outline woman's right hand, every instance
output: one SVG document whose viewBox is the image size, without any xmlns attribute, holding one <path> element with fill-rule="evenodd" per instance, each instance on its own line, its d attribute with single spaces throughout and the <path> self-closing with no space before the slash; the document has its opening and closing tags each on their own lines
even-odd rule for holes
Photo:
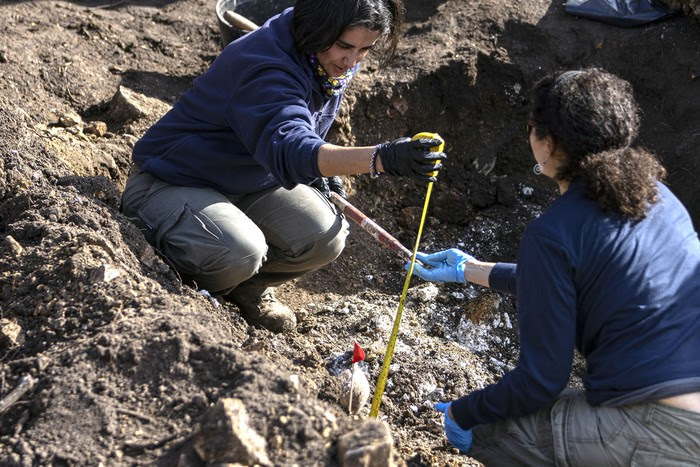
<svg viewBox="0 0 700 467">
<path fill-rule="evenodd" d="M 410 177 L 422 183 L 434 182 L 438 171 L 443 167 L 441 161 L 448 158 L 444 152 L 431 152 L 430 149 L 443 143 L 440 139 L 424 138 L 415 140 L 405 137 L 386 143 L 380 144 L 377 150 L 384 173 L 389 175 Z"/>
<path fill-rule="evenodd" d="M 425 267 L 417 263 L 413 266 L 415 274 L 427 281 L 466 283 L 465 272 L 465 267 L 468 262 L 475 259 L 474 257 L 457 249 L 451 249 L 432 254 L 427 254 L 419 252 L 416 255 L 416 259 L 423 263 Z M 410 263 L 406 263 L 405 269 L 410 268 Z"/>
</svg>

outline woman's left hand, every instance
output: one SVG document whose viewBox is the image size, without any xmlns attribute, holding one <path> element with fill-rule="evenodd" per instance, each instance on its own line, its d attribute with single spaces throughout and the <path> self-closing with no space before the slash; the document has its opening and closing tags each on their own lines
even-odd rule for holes
<svg viewBox="0 0 700 467">
<path fill-rule="evenodd" d="M 330 198 L 330 193 L 334 192 L 341 196 L 343 199 L 347 199 L 347 195 L 344 188 L 344 184 L 342 180 L 339 176 L 335 176 L 331 177 L 320 177 L 315 181 L 311 183 L 311 186 L 317 189 L 327 197 Z"/>
<path fill-rule="evenodd" d="M 450 407 L 452 402 L 439 402 L 434 405 L 434 408 L 444 414 L 444 428 L 446 436 L 450 443 L 455 447 L 463 454 L 468 454 L 473 441 L 473 436 L 471 428 L 466 430 L 462 428 L 452 419 Z"/>
</svg>

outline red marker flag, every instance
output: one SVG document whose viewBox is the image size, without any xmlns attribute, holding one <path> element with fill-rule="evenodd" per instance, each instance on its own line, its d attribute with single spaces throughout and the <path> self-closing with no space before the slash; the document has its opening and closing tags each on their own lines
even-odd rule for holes
<svg viewBox="0 0 700 467">
<path fill-rule="evenodd" d="M 365 353 L 364 351 L 357 342 L 354 342 L 354 346 L 352 363 L 354 364 L 365 359 Z"/>
</svg>

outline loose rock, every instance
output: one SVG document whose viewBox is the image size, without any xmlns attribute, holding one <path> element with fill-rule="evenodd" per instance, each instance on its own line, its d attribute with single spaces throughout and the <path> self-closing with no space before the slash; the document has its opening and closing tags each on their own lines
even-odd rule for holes
<svg viewBox="0 0 700 467">
<path fill-rule="evenodd" d="M 0 349 L 5 349 L 20 345 L 25 341 L 24 333 L 19 324 L 11 320 L 5 319 L 0 319 Z"/>
<path fill-rule="evenodd" d="M 193 447 L 202 460 L 210 464 L 236 463 L 246 465 L 257 465 L 269 466 L 271 463 L 266 452 L 267 443 L 248 423 L 248 415 L 242 401 L 238 399 L 226 398 L 219 401 L 205 413 L 193 443 Z"/>
<path fill-rule="evenodd" d="M 341 392 L 339 402 L 346 410 L 351 409 L 352 414 L 358 413 L 365 405 L 368 399 L 370 391 L 369 383 L 363 371 L 358 368 L 354 373 L 350 370 L 346 368 L 340 375 L 342 382 Z M 351 386 L 352 388 L 352 404 L 350 407 L 350 400 Z"/>
<path fill-rule="evenodd" d="M 338 457 L 342 466 L 389 467 L 396 465 L 393 458 L 394 454 L 393 440 L 388 426 L 385 422 L 375 419 L 363 419 L 356 428 L 338 438 Z"/>
</svg>

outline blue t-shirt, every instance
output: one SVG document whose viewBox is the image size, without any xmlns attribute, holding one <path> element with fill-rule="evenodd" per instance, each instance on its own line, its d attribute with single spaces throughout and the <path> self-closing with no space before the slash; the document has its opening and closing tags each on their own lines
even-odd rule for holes
<svg viewBox="0 0 700 467">
<path fill-rule="evenodd" d="M 517 264 L 498 263 L 489 276 L 490 286 L 499 291 L 516 292 L 520 338 L 520 355 L 517 367 L 498 382 L 455 401 L 451 409 L 460 426 L 467 428 L 477 424 L 526 415 L 545 407 L 567 386 L 575 346 L 588 362 L 584 384 L 588 402 L 597 405 L 657 386 L 664 387 L 663 398 L 678 394 L 668 382 L 678 381 L 683 393 L 700 390 L 700 243 L 687 211 L 666 186 L 659 184 L 659 201 L 652 206 L 647 217 L 639 222 L 627 221 L 614 214 L 603 214 L 586 195 L 582 186 L 575 182 L 547 211 L 529 225 L 522 238 Z"/>
<path fill-rule="evenodd" d="M 318 151 L 339 109 L 343 94 L 325 99 L 307 57 L 295 48 L 290 26 L 294 11 L 290 8 L 267 22 L 257 30 L 247 34 L 227 46 L 203 75 L 199 77 L 169 112 L 147 131 L 134 147 L 133 160 L 141 169 L 175 185 L 214 188 L 224 193 L 233 194 L 256 192 L 275 186 L 291 188 L 297 184 L 308 184 L 321 176 L 317 159 Z"/>
</svg>

